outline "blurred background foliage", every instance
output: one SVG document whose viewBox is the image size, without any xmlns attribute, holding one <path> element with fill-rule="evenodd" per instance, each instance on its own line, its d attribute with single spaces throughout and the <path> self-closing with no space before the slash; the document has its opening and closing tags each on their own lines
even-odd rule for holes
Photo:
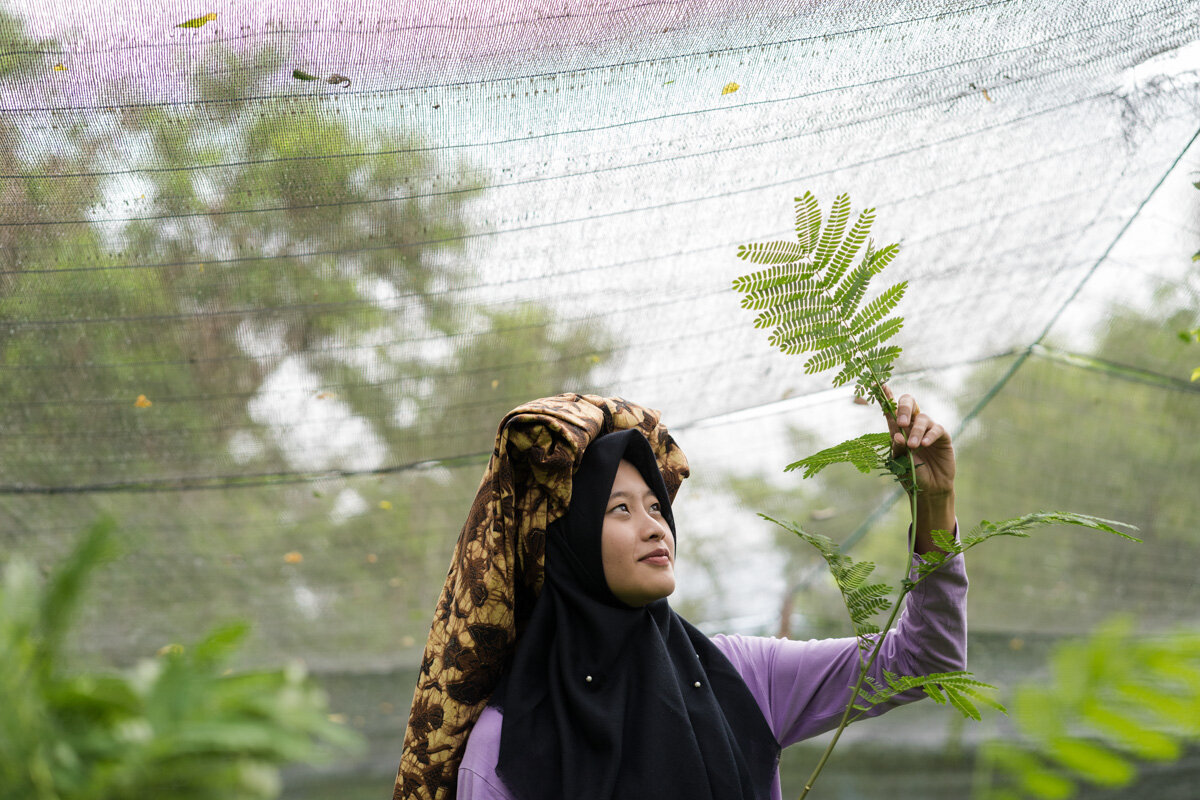
<svg viewBox="0 0 1200 800">
<path fill-rule="evenodd" d="M 0 739 L 0 797 L 13 800 L 119 800 L 163 796 L 200 800 L 276 798 L 282 788 L 278 767 L 292 762 L 311 765 L 334 761 L 362 750 L 362 738 L 328 714 L 326 698 L 296 662 L 280 670 L 235 671 L 227 667 L 247 629 L 237 624 L 216 629 L 195 644 L 172 643 L 125 673 L 65 671 L 60 648 L 71 634 L 78 607 L 87 597 L 89 577 L 111 554 L 113 522 L 100 521 L 81 537 L 73 552 L 43 581 L 31 563 L 17 557 L 6 564 L 0 589 Z"/>
</svg>

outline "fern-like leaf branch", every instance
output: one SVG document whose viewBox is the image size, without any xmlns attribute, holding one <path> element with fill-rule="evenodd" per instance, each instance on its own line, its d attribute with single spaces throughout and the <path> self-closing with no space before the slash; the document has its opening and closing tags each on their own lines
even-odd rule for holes
<svg viewBox="0 0 1200 800">
<path fill-rule="evenodd" d="M 764 264 L 779 264 L 790 263 L 808 258 L 811 253 L 811 249 L 806 249 L 801 243 L 786 241 L 774 241 L 765 243 L 754 243 L 740 246 L 738 256 L 753 263 Z"/>
<path fill-rule="evenodd" d="M 967 533 L 956 540 L 951 532 L 940 530 L 931 532 L 934 542 L 944 553 L 929 553 L 922 556 L 924 563 L 917 566 L 917 581 L 921 580 L 939 567 L 949 555 L 961 554 L 987 540 L 1001 536 L 1028 538 L 1032 530 L 1056 524 L 1078 526 L 1109 533 L 1134 542 L 1141 542 L 1141 539 L 1121 531 L 1118 527 L 1137 530 L 1135 526 L 1121 522 L 1073 512 L 1049 511 L 1039 511 L 998 522 L 982 521 Z"/>
<path fill-rule="evenodd" d="M 742 306 L 759 312 L 754 326 L 771 329 L 769 343 L 788 354 L 809 353 L 803 368 L 810 375 L 840 366 L 834 385 L 854 385 L 858 394 L 872 397 L 884 406 L 883 385 L 901 348 L 883 345 L 902 329 L 903 318 L 888 316 L 903 297 L 907 283 L 897 283 L 863 306 L 872 278 L 893 260 L 899 249 L 895 243 L 877 249 L 868 237 L 876 216 L 873 208 L 862 211 L 848 231 L 850 200 L 844 193 L 836 198 L 824 223 L 818 203 L 810 191 L 796 199 L 796 242 L 771 242 L 743 245 L 737 252 L 742 259 L 775 266 L 734 280 L 734 289 L 744 294 Z"/>
<path fill-rule="evenodd" d="M 870 433 L 838 444 L 785 466 L 785 471 L 804 470 L 803 477 L 810 478 L 832 464 L 841 463 L 851 463 L 859 472 L 868 473 L 874 470 L 886 470 L 890 454 L 890 436 L 886 433 Z"/>
<path fill-rule="evenodd" d="M 981 715 L 976 702 L 1003 712 L 1007 710 L 987 692 L 995 691 L 996 687 L 975 679 L 972 673 L 964 671 L 933 673 L 922 676 L 900 676 L 885 670 L 884 675 L 886 685 L 869 676 L 866 680 L 872 691 L 862 691 L 856 699 L 854 709 L 865 713 L 875 706 L 891 701 L 899 695 L 919 688 L 938 704 L 950 704 L 966 717 L 980 721 Z"/>
</svg>

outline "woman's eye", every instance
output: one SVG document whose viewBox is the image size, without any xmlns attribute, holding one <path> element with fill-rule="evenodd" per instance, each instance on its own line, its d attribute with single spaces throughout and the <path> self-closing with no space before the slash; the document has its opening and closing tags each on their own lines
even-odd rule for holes
<svg viewBox="0 0 1200 800">
<path fill-rule="evenodd" d="M 624 511 L 628 511 L 628 507 L 625 503 L 621 503 L 610 509 L 610 512 L 618 511 L 619 510 Z"/>
</svg>

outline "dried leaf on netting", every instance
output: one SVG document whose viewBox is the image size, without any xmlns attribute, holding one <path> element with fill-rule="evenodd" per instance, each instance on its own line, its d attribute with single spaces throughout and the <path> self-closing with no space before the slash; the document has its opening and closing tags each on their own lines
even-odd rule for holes
<svg viewBox="0 0 1200 800">
<path fill-rule="evenodd" d="M 723 87 L 722 91 L 722 95 L 726 95 L 737 91 L 741 87 L 735 82 L 730 82 Z"/>
<path fill-rule="evenodd" d="M 211 21 L 215 21 L 218 16 L 216 12 L 211 12 L 202 16 L 194 18 L 176 25 L 175 27 L 184 28 L 198 28 L 206 24 Z"/>
</svg>

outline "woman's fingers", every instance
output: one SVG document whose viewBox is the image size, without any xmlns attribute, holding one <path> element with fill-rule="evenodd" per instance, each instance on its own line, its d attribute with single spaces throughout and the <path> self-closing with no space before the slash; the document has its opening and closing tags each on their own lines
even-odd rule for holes
<svg viewBox="0 0 1200 800">
<path fill-rule="evenodd" d="M 915 397 L 909 394 L 903 394 L 896 402 L 896 414 L 885 414 L 893 445 L 899 451 L 905 449 L 914 449 L 928 447 L 947 437 L 947 432 L 943 426 L 921 411 Z M 885 386 L 884 391 L 889 399 L 894 399 L 891 389 Z"/>
<path fill-rule="evenodd" d="M 896 420 L 901 427 L 907 427 L 912 422 L 913 418 L 919 414 L 919 408 L 915 399 L 911 395 L 905 394 L 897 402 Z"/>
<path fill-rule="evenodd" d="M 884 413 L 888 420 L 889 428 L 895 432 L 893 423 L 900 427 L 907 427 L 915 416 L 919 414 L 920 410 L 915 398 L 909 394 L 903 394 L 896 403 L 895 415 Z M 886 397 L 890 400 L 896 400 L 889 386 L 884 385 L 883 390 Z"/>
<path fill-rule="evenodd" d="M 928 426 L 926 427 L 919 440 L 919 444 L 914 446 L 927 447 L 936 442 L 944 436 L 946 432 L 943 426 L 928 419 Z"/>
<path fill-rule="evenodd" d="M 896 446 L 911 449 L 931 446 L 946 435 L 946 430 L 941 424 L 937 423 L 926 414 L 921 413 L 916 416 L 907 432 L 900 430 L 898 426 L 888 423 L 893 442 Z"/>
</svg>

